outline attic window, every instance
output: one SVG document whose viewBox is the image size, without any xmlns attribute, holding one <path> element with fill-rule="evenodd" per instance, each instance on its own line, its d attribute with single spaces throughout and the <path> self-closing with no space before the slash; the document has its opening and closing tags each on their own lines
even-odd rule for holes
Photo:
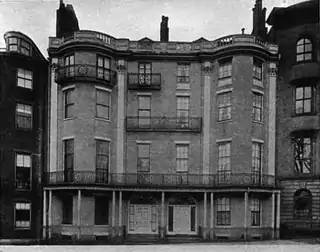
<svg viewBox="0 0 320 252">
<path fill-rule="evenodd" d="M 312 60 L 312 43 L 310 39 L 305 38 L 301 38 L 297 43 L 296 48 L 296 61 L 298 62 L 303 61 Z"/>
<path fill-rule="evenodd" d="M 30 43 L 20 38 L 14 37 L 9 37 L 7 40 L 8 47 L 8 51 L 12 51 L 19 52 L 25 55 L 30 56 L 31 54 L 31 47 Z"/>
</svg>

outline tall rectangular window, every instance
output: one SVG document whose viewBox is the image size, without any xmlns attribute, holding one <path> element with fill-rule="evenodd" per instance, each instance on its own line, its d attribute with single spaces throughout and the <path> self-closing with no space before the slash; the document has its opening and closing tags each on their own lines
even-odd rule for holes
<svg viewBox="0 0 320 252">
<path fill-rule="evenodd" d="M 151 75 L 152 67 L 151 63 L 139 63 L 138 68 L 139 81 L 139 85 L 151 85 Z"/>
<path fill-rule="evenodd" d="M 182 96 L 181 97 L 177 97 L 177 127 L 180 128 L 188 128 L 189 126 L 189 109 L 190 97 Z"/>
<path fill-rule="evenodd" d="M 65 74 L 66 77 L 71 77 L 75 75 L 75 56 L 73 55 L 69 55 L 64 58 Z"/>
<path fill-rule="evenodd" d="M 95 196 L 95 225 L 108 225 L 109 223 L 109 199 L 105 197 L 101 196 Z"/>
<path fill-rule="evenodd" d="M 106 57 L 101 56 L 97 56 L 97 76 L 100 80 L 101 79 L 109 81 L 110 79 L 110 59 Z"/>
<path fill-rule="evenodd" d="M 16 124 L 17 128 L 26 129 L 32 129 L 32 106 L 30 105 L 25 104 L 17 103 L 16 110 Z"/>
<path fill-rule="evenodd" d="M 138 144 L 138 166 L 137 168 L 138 172 L 150 172 L 150 145 L 151 144 L 147 143 L 140 144 L 142 143 Z"/>
<path fill-rule="evenodd" d="M 64 140 L 64 173 L 65 177 L 64 177 L 66 181 L 73 181 L 74 163 L 74 139 L 66 139 L 68 140 Z"/>
<path fill-rule="evenodd" d="M 30 229 L 31 227 L 31 203 L 27 202 L 16 202 L 14 205 L 14 210 L 15 224 L 15 228 L 18 229 Z"/>
<path fill-rule="evenodd" d="M 231 223 L 231 219 L 230 202 L 230 198 L 225 197 L 221 197 L 217 199 L 217 225 L 220 226 L 229 226 Z"/>
<path fill-rule="evenodd" d="M 262 68 L 263 64 L 261 60 L 254 58 L 253 61 L 253 78 L 260 80 L 262 80 Z"/>
<path fill-rule="evenodd" d="M 183 63 L 185 64 L 179 63 L 177 67 L 177 82 L 180 83 L 189 83 L 190 81 L 190 64 Z"/>
<path fill-rule="evenodd" d="M 189 145 L 187 144 L 177 144 L 176 147 L 176 168 L 177 172 L 188 172 L 188 163 Z"/>
<path fill-rule="evenodd" d="M 143 128 L 150 128 L 151 112 L 151 97 L 149 96 L 138 96 L 138 121 L 139 127 Z"/>
<path fill-rule="evenodd" d="M 67 195 L 63 195 L 62 200 L 62 224 L 66 224 L 69 225 L 73 224 L 73 196 Z"/>
<path fill-rule="evenodd" d="M 19 189 L 31 189 L 31 164 L 32 166 L 31 156 L 30 154 L 18 153 L 16 153 L 16 188 Z"/>
<path fill-rule="evenodd" d="M 230 120 L 231 118 L 231 92 L 227 92 L 219 94 L 218 95 L 217 99 L 218 101 L 218 121 Z"/>
<path fill-rule="evenodd" d="M 312 137 L 297 137 L 293 139 L 294 151 L 295 171 L 296 173 L 305 174 L 309 174 L 312 172 L 313 158 L 313 141 L 314 141 Z"/>
<path fill-rule="evenodd" d="M 101 140 L 96 140 L 96 176 L 97 182 L 108 182 L 109 164 L 110 147 L 110 143 L 109 141 Z"/>
<path fill-rule="evenodd" d="M 64 91 L 64 118 L 70 118 L 74 116 L 74 89 L 72 88 Z"/>
<path fill-rule="evenodd" d="M 252 176 L 253 174 L 254 183 L 258 183 L 260 181 L 262 166 L 262 143 L 254 142 L 252 144 Z"/>
<path fill-rule="evenodd" d="M 96 117 L 99 118 L 103 118 L 109 120 L 110 120 L 110 115 L 111 109 L 110 111 L 111 103 L 111 93 L 108 91 L 100 89 L 96 89 Z"/>
<path fill-rule="evenodd" d="M 17 74 L 17 86 L 29 89 L 32 89 L 33 77 L 33 73 L 31 71 L 19 68 L 18 67 Z"/>
<path fill-rule="evenodd" d="M 230 177 L 231 175 L 231 142 L 223 142 L 218 144 L 218 179 L 219 183 L 226 183 Z"/>
<path fill-rule="evenodd" d="M 295 88 L 295 113 L 296 115 L 312 113 L 313 111 L 313 104 L 314 88 L 311 86 L 300 86 Z"/>
<path fill-rule="evenodd" d="M 257 198 L 251 198 L 250 204 L 251 212 L 251 226 L 260 226 L 261 210 L 260 212 L 261 203 L 259 199 Z"/>
<path fill-rule="evenodd" d="M 232 76 L 232 58 L 228 59 L 225 60 L 221 61 L 220 60 L 219 73 L 219 79 L 226 78 L 228 78 Z"/>
<path fill-rule="evenodd" d="M 252 95 L 253 103 L 253 112 L 252 110 L 253 121 L 260 122 L 262 122 L 263 112 L 263 94 L 255 92 L 254 91 Z"/>
</svg>

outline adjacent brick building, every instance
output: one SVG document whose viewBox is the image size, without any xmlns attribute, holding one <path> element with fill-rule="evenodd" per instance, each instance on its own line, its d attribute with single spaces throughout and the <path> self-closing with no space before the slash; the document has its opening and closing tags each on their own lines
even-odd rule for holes
<svg viewBox="0 0 320 252">
<path fill-rule="evenodd" d="M 178 235 L 208 239 L 232 238 L 236 239 L 257 238 L 270 238 L 278 236 L 280 191 L 275 178 L 275 132 L 276 64 L 278 60 L 278 48 L 260 38 L 266 30 L 261 28 L 261 20 L 254 31 L 257 36 L 242 33 L 228 36 L 211 41 L 203 38 L 190 42 L 179 42 L 169 41 L 168 18 L 163 16 L 160 28 L 160 42 L 145 38 L 138 41 L 118 39 L 100 32 L 79 30 L 74 11 L 63 17 L 74 21 L 72 27 L 56 28 L 66 34 L 49 38 L 49 55 L 51 63 L 49 160 L 43 197 L 44 201 L 43 225 L 47 231 L 43 236 L 50 239 L 85 240 L 132 239 L 172 239 Z M 260 20 L 265 12 L 258 0 L 253 15 Z M 61 2 L 59 13 L 67 7 Z M 58 16 L 57 25 L 63 25 Z"/>
<path fill-rule="evenodd" d="M 268 41 L 278 44 L 280 58 L 278 71 L 277 90 L 277 110 L 276 174 L 281 178 L 283 190 L 281 200 L 281 222 L 284 226 L 284 234 L 290 234 L 285 229 L 294 230 L 314 231 L 314 229 L 319 229 L 320 215 L 320 182 L 319 178 L 320 166 L 320 151 L 319 118 L 320 113 L 319 72 L 319 58 L 320 54 L 319 45 L 320 40 L 319 17 L 319 0 L 312 0 L 293 5 L 285 8 L 274 8 L 268 18 L 267 23 L 272 26 L 268 35 Z"/>
<path fill-rule="evenodd" d="M 48 63 L 32 40 L 27 36 L 19 32 L 11 31 L 4 34 L 6 46 L 0 53 L 0 108 L 2 116 L 0 123 L 0 178 L 0 211 L 1 215 L 0 222 L 0 242 L 16 242 L 20 241 L 27 242 L 33 242 L 42 238 L 42 224 L 40 216 L 42 216 L 42 204 L 41 181 L 43 168 L 46 162 L 45 154 L 47 133 L 47 101 Z"/>
</svg>

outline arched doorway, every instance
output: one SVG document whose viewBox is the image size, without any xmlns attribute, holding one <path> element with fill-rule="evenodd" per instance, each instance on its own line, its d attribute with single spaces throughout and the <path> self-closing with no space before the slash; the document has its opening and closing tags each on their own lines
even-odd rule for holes
<svg viewBox="0 0 320 252">
<path fill-rule="evenodd" d="M 307 220 L 311 218 L 312 216 L 312 195 L 310 191 L 306 189 L 298 189 L 294 194 L 294 200 L 293 215 L 294 219 L 303 220 Z"/>
<path fill-rule="evenodd" d="M 141 234 L 154 234 L 158 232 L 158 211 L 157 207 L 156 200 L 152 195 L 133 195 L 129 201 L 128 208 L 129 209 L 128 214 L 128 233 Z"/>
<path fill-rule="evenodd" d="M 168 234 L 183 234 L 192 235 L 197 233 L 196 229 L 197 223 L 196 202 L 194 198 L 188 195 L 176 195 L 171 198 L 169 198 L 168 204 Z"/>
</svg>

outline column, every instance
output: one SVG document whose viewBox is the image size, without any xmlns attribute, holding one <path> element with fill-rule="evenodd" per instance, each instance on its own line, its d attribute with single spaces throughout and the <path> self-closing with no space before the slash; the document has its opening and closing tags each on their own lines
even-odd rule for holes
<svg viewBox="0 0 320 252">
<path fill-rule="evenodd" d="M 204 214 L 203 223 L 203 236 L 204 240 L 206 238 L 207 228 L 207 194 L 208 193 L 204 192 L 204 211 L 203 216 Z"/>
<path fill-rule="evenodd" d="M 115 222 L 116 214 L 115 209 L 116 211 L 115 204 L 115 200 L 116 194 L 115 196 L 115 191 L 113 191 L 112 194 L 112 230 L 115 230 Z M 114 233 L 114 231 L 112 235 L 116 234 Z"/>
<path fill-rule="evenodd" d="M 122 235 L 122 191 L 119 191 L 119 231 L 121 237 Z"/>
<path fill-rule="evenodd" d="M 117 87 L 118 91 L 117 104 L 117 141 L 117 173 L 123 173 L 124 163 L 124 159 L 123 155 L 124 151 L 124 131 L 125 119 L 124 115 L 125 101 L 124 97 L 125 93 L 125 84 L 124 80 L 125 80 L 124 74 L 125 70 L 125 64 L 124 60 L 118 60 L 117 69 L 118 74 L 117 75 Z"/>
<path fill-rule="evenodd" d="M 80 239 L 81 235 L 81 225 L 80 227 L 81 223 L 81 190 L 78 190 L 78 194 L 77 207 L 77 223 L 78 231 L 77 238 Z"/>
<path fill-rule="evenodd" d="M 210 194 L 210 238 L 213 238 L 213 234 L 214 218 L 214 195 L 212 191 Z"/>
<path fill-rule="evenodd" d="M 209 174 L 210 160 L 210 131 L 211 103 L 211 80 L 212 66 L 211 62 L 206 62 L 203 64 L 204 80 L 204 98 L 203 119 L 203 128 L 202 132 L 203 142 L 203 149 L 202 154 L 204 182 L 206 185 L 209 181 L 207 175 Z"/>
<path fill-rule="evenodd" d="M 270 61 L 269 66 L 268 77 L 269 99 L 269 110 L 268 108 L 269 115 L 269 119 L 268 126 L 269 130 L 268 135 L 268 174 L 271 175 L 275 175 L 275 152 L 276 146 L 275 148 L 276 141 L 275 143 L 276 135 L 275 129 L 276 125 L 276 92 L 277 76 L 277 72 L 276 63 Z"/>
<path fill-rule="evenodd" d="M 271 205 L 271 223 L 272 235 L 272 239 L 274 239 L 275 235 L 275 229 L 274 231 L 275 225 L 274 226 L 275 222 L 275 194 L 273 191 L 272 195 L 272 199 L 271 197 L 272 202 Z"/>
<path fill-rule="evenodd" d="M 166 193 L 162 192 L 161 197 L 161 228 L 160 226 L 161 231 L 160 234 L 161 238 L 164 238 L 165 222 L 165 213 L 164 215 L 165 207 L 165 194 Z"/>
<path fill-rule="evenodd" d="M 247 219 L 248 213 L 248 192 L 245 192 L 244 203 L 244 238 L 246 241 L 247 237 L 248 221 Z"/>
<path fill-rule="evenodd" d="M 46 235 L 47 221 L 47 217 L 46 206 L 47 202 L 46 195 L 47 194 L 45 189 L 44 191 L 43 189 L 43 239 L 46 239 Z"/>
<path fill-rule="evenodd" d="M 49 190 L 49 202 L 48 209 L 49 207 L 48 212 L 48 225 L 49 229 L 48 236 L 49 240 L 51 238 L 51 234 L 52 222 L 52 190 Z"/>
<path fill-rule="evenodd" d="M 278 192 L 277 195 L 277 209 L 276 224 L 276 233 L 275 237 L 278 239 L 279 239 L 280 225 L 280 192 Z"/>
</svg>

